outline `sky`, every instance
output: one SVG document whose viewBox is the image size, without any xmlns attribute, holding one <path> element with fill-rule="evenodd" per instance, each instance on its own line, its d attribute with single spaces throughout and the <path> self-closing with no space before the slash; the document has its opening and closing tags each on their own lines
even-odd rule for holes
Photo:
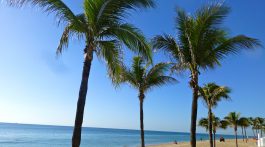
<svg viewBox="0 0 265 147">
<path fill-rule="evenodd" d="M 83 56 L 84 42 L 72 39 L 69 47 L 60 57 L 56 57 L 55 52 L 64 26 L 58 26 L 55 18 L 52 14 L 48 15 L 37 8 L 27 7 L 21 9 L 11 8 L 1 2 L 0 7 L 0 122 L 60 125 L 72 126 L 74 122 L 77 98 L 81 79 Z M 232 111 L 240 112 L 241 116 L 264 117 L 265 91 L 265 50 L 258 47 L 255 51 L 244 51 L 237 55 L 230 56 L 222 61 L 222 65 L 213 70 L 203 71 L 200 76 L 200 85 L 210 82 L 215 82 L 220 85 L 226 85 L 232 89 L 231 96 L 232 100 L 220 103 L 213 111 L 218 117 L 222 118 Z M 89 127 L 139 129 L 139 104 L 137 91 L 126 85 L 115 89 L 106 75 L 105 63 L 94 58 L 89 83 L 84 120 L 84 126 Z M 177 77 L 179 83 L 155 89 L 147 94 L 144 105 L 145 125 L 146 130 L 189 132 L 192 92 L 188 85 L 188 73 Z M 157 35 L 165 33 L 176 36 L 175 23 L 175 7 L 180 7 L 191 13 L 209 1 L 199 0 L 157 0 L 157 5 L 155 9 L 143 10 L 135 12 L 129 17 L 127 21 L 139 27 L 149 39 Z M 240 34 L 244 34 L 259 39 L 264 45 L 265 41 L 265 2 L 261 0 L 254 1 L 240 0 L 227 0 L 226 4 L 233 9 L 225 21 L 224 25 L 229 31 L 231 36 Z M 73 1 L 65 0 L 66 4 L 77 13 L 82 12 L 82 0 Z M 199 100 L 198 119 L 207 116 L 207 108 Z M 158 54 L 154 54 L 155 61 L 168 61 L 168 59 Z M 219 133 L 231 133 L 232 129 L 224 131 L 220 129 Z M 198 127 L 198 132 L 206 132 L 203 128 Z"/>
</svg>

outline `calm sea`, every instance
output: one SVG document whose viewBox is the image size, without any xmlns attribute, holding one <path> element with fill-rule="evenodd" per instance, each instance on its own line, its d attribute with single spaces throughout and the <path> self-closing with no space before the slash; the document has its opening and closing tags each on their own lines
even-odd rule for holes
<svg viewBox="0 0 265 147">
<path fill-rule="evenodd" d="M 4 123 L 0 123 L 0 147 L 70 147 L 71 143 L 72 127 L 54 126 L 36 125 L 14 124 Z M 81 147 L 135 147 L 139 146 L 140 140 L 139 131 L 133 130 L 114 129 L 92 128 L 84 128 L 82 136 L 82 143 Z M 189 133 L 166 132 L 152 131 L 146 131 L 146 144 L 157 144 L 171 142 L 175 140 L 180 142 L 189 140 Z M 198 134 L 198 139 L 202 139 L 206 140 L 208 138 L 207 134 Z M 229 135 L 223 135 L 226 139 L 234 137 Z M 219 138 L 219 136 L 216 137 Z"/>
</svg>

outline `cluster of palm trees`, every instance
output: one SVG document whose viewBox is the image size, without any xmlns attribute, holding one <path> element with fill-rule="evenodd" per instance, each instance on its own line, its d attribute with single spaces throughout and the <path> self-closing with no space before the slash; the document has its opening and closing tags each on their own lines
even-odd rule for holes
<svg viewBox="0 0 265 147">
<path fill-rule="evenodd" d="M 229 126 L 233 128 L 234 130 L 236 141 L 236 146 L 238 147 L 238 128 L 241 127 L 242 132 L 243 142 L 248 142 L 248 137 L 246 129 L 249 127 L 251 127 L 253 131 L 253 134 L 254 138 L 257 138 L 257 134 L 259 134 L 262 136 L 265 131 L 265 118 L 258 117 L 254 118 L 250 117 L 249 118 L 245 117 L 240 117 L 240 113 L 235 112 L 231 112 L 222 120 L 219 119 L 221 118 L 215 117 L 212 113 L 212 118 L 209 122 L 209 118 L 201 118 L 198 123 L 198 125 L 205 128 L 209 133 L 210 146 L 213 147 L 217 146 L 215 145 L 216 139 L 215 140 L 216 129 L 218 128 L 225 129 Z M 211 137 L 213 133 L 214 139 L 211 138 Z M 215 143 L 212 145 L 211 141 Z M 212 128 L 212 131 L 210 131 L 210 128 Z"/>
<path fill-rule="evenodd" d="M 203 101 L 207 107 L 208 109 L 208 116 L 207 118 L 203 118 L 199 121 L 199 125 L 206 128 L 206 130 L 209 130 L 209 135 L 210 147 L 216 146 L 215 145 L 215 137 L 216 129 L 219 128 L 226 128 L 226 124 L 225 121 L 220 121 L 220 119 L 219 118 L 214 116 L 212 110 L 212 108 L 215 108 L 219 102 L 223 99 L 229 99 L 229 94 L 231 91 L 228 87 L 222 86 L 220 86 L 214 83 L 209 83 L 207 84 L 203 85 L 205 86 L 199 88 L 199 95 L 203 100 Z M 214 135 L 214 140 L 213 137 L 213 133 Z"/>
<path fill-rule="evenodd" d="M 257 137 L 259 133 L 262 137 L 265 133 L 265 118 L 258 117 L 254 118 L 252 117 L 246 118 L 247 121 L 243 124 L 243 126 L 244 128 L 251 127 L 254 136 Z"/>
<path fill-rule="evenodd" d="M 209 132 L 209 139 L 210 147 L 215 147 L 216 145 L 216 141 L 215 137 L 216 131 L 219 128 L 225 129 L 229 126 L 231 126 L 234 130 L 236 141 L 236 146 L 238 146 L 237 135 L 238 137 L 238 127 L 241 127 L 242 131 L 243 141 L 247 141 L 248 136 L 247 138 L 246 128 L 247 128 L 251 125 L 253 130 L 253 134 L 256 138 L 258 133 L 260 133 L 262 137 L 264 130 L 265 132 L 265 119 L 263 118 L 258 117 L 256 118 L 252 118 L 240 117 L 240 113 L 232 112 L 227 115 L 223 120 L 220 120 L 220 118 L 215 116 L 212 111 L 212 108 L 215 108 L 221 100 L 226 100 L 230 99 L 229 93 L 231 92 L 231 89 L 225 86 L 220 86 L 214 83 L 209 83 L 204 85 L 204 86 L 199 88 L 199 98 L 200 96 L 208 109 L 208 117 L 206 118 L 201 118 L 198 123 L 199 126 L 206 128 L 207 129 L 205 130 Z"/>
<path fill-rule="evenodd" d="M 228 126 L 228 122 L 224 120 L 222 120 L 218 117 L 215 117 L 212 113 L 212 120 L 211 125 L 213 127 L 209 127 L 209 119 L 207 118 L 201 118 L 198 123 L 198 125 L 204 128 L 209 132 L 209 136 L 210 146 L 214 146 L 215 147 L 216 145 L 216 135 L 217 129 L 226 129 Z M 212 131 L 209 131 L 209 128 L 212 128 Z"/>
<path fill-rule="evenodd" d="M 199 97 L 203 97 L 209 109 L 209 126 L 216 125 L 213 129 L 214 132 L 223 123 L 214 121 L 211 109 L 216 106 L 216 102 L 228 98 L 228 94 L 230 90 L 226 87 L 221 87 L 213 83 L 211 83 L 200 89 L 199 83 L 201 71 L 214 68 L 221 64 L 221 61 L 231 54 L 235 54 L 239 52 L 243 49 L 252 49 L 261 45 L 257 39 L 251 38 L 244 35 L 239 35 L 230 37 L 227 31 L 221 25 L 231 9 L 223 3 L 213 3 L 199 8 L 192 16 L 180 8 L 176 9 L 176 38 L 166 34 L 156 36 L 150 41 L 147 40 L 142 32 L 133 25 L 125 21 L 125 18 L 131 10 L 150 8 L 155 6 L 154 0 L 83 0 L 83 12 L 80 14 L 76 14 L 61 0 L 7 0 L 11 6 L 23 6 L 28 4 L 40 7 L 49 13 L 54 13 L 64 27 L 64 30 L 57 49 L 57 54 L 61 54 L 68 46 L 69 40 L 73 37 L 83 40 L 86 44 L 84 48 L 84 60 L 81 85 L 78 98 L 76 116 L 72 140 L 72 147 L 79 147 L 81 142 L 81 134 L 87 91 L 89 77 L 93 59 L 95 55 L 100 59 L 105 60 L 108 68 L 108 73 L 114 84 L 127 83 L 138 90 L 139 94 L 140 108 L 141 143 L 143 147 L 145 146 L 144 139 L 143 110 L 143 104 L 146 92 L 155 87 L 161 86 L 164 84 L 177 82 L 175 78 L 166 75 L 169 70 L 176 73 L 184 71 L 188 71 L 190 75 L 190 79 L 189 83 L 192 90 L 193 95 L 192 99 L 190 141 L 192 147 L 196 147 L 196 132 L 198 103 Z M 152 58 L 152 50 L 161 50 L 168 54 L 172 63 L 159 63 L 154 65 Z M 132 67 L 127 67 L 123 62 L 123 47 L 125 47 L 138 55 L 133 59 Z M 213 95 L 207 92 L 207 88 L 217 93 Z M 211 126 L 208 130 L 212 130 Z"/>
</svg>

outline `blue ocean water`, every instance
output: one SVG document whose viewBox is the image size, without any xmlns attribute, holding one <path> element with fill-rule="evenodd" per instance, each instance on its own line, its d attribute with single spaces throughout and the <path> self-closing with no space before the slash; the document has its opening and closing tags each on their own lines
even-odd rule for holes
<svg viewBox="0 0 265 147">
<path fill-rule="evenodd" d="M 70 147 L 71 143 L 72 127 L 56 126 L 36 125 L 18 124 L 0 123 L 0 147 Z M 83 130 L 81 147 L 138 147 L 140 143 L 139 131 L 135 130 L 112 129 L 98 128 L 84 128 Z M 145 131 L 146 144 L 156 144 L 172 142 L 176 139 L 178 142 L 189 141 L 189 133 L 168 132 L 150 131 Z M 208 134 L 198 134 L 198 139 L 202 139 L 204 140 L 208 139 Z M 231 135 L 223 135 L 226 139 L 231 138 L 235 137 Z M 217 139 L 221 136 L 217 135 Z"/>
</svg>

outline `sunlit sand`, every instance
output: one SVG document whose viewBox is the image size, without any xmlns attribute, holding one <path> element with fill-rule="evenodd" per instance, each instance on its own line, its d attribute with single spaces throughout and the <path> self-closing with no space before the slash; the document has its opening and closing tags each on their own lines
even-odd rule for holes
<svg viewBox="0 0 265 147">
<path fill-rule="evenodd" d="M 176 144 L 172 143 L 156 145 L 147 146 L 150 147 L 190 147 L 190 146 L 189 142 L 184 142 L 186 143 L 180 143 Z M 235 140 L 226 140 L 226 142 L 221 142 L 217 141 L 216 144 L 217 147 L 233 147 L 237 146 L 235 144 Z M 241 147 L 254 147 L 258 146 L 256 145 L 256 141 L 252 140 L 249 140 L 248 143 L 242 141 L 242 139 L 241 139 L 239 140 L 238 141 L 238 146 Z M 198 141 L 197 143 L 197 147 L 209 147 L 209 142 L 207 141 Z"/>
</svg>

